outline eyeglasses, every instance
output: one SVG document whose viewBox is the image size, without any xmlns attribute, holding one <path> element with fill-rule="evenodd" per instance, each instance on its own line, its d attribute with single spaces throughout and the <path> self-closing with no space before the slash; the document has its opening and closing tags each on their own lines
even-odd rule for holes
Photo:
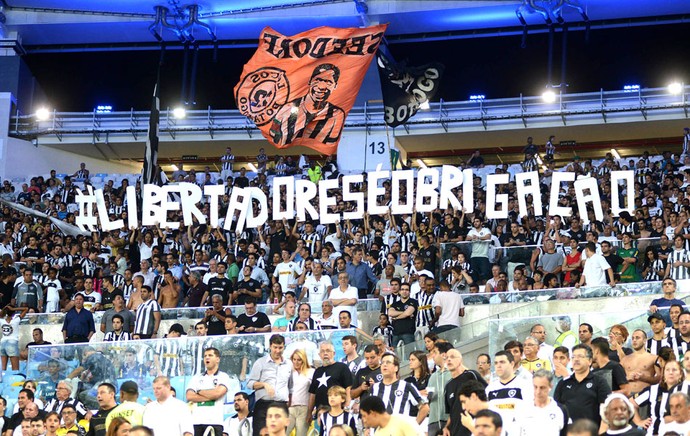
<svg viewBox="0 0 690 436">
<path fill-rule="evenodd" d="M 64 411 L 60 414 L 65 415 L 72 415 L 77 413 L 74 411 Z"/>
</svg>

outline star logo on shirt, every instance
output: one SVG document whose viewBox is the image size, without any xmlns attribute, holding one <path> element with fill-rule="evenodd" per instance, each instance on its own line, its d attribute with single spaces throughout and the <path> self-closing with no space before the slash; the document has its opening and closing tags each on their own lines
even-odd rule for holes
<svg viewBox="0 0 690 436">
<path fill-rule="evenodd" d="M 328 380 L 332 377 L 325 374 L 327 373 L 323 373 L 321 377 L 317 378 L 318 382 L 319 380 L 319 386 L 317 387 L 323 387 L 321 386 L 328 387 Z"/>
</svg>

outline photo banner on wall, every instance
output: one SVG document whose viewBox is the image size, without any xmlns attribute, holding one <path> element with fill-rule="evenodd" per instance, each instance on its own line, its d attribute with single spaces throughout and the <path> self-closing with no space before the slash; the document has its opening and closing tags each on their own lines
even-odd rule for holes
<svg viewBox="0 0 690 436">
<path fill-rule="evenodd" d="M 368 68 L 388 26 L 384 24 L 365 28 L 344 28 L 320 27 L 289 37 L 267 27 L 262 31 L 257 51 L 244 67 L 239 83 L 234 88 L 235 101 L 241 113 L 249 118 L 261 131 L 264 137 L 277 148 L 286 148 L 299 145 L 309 147 L 323 154 L 329 155 L 336 152 L 346 117 L 353 105 Z"/>
<path fill-rule="evenodd" d="M 398 64 L 391 58 L 385 54 L 383 49 L 378 51 L 377 60 L 384 104 L 384 120 L 389 127 L 396 127 L 404 124 L 417 113 L 421 104 L 433 98 L 438 90 L 445 66 L 437 62 L 418 67 L 407 66 L 403 64 Z"/>
</svg>

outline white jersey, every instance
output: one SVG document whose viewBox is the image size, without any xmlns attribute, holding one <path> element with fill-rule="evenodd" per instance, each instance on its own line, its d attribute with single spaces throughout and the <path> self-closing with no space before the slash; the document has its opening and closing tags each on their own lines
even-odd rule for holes
<svg viewBox="0 0 690 436">
<path fill-rule="evenodd" d="M 277 279 L 280 284 L 282 288 L 283 293 L 287 292 L 291 290 L 294 291 L 297 283 L 297 277 L 301 274 L 301 270 L 298 265 L 294 262 L 282 262 L 276 266 L 273 276 Z"/>
<path fill-rule="evenodd" d="M 519 434 L 515 431 L 517 416 L 516 409 L 525 405 L 533 405 L 534 397 L 533 387 L 532 382 L 518 376 L 516 376 L 507 383 L 502 383 L 498 378 L 490 382 L 486 389 L 487 398 L 490 406 L 498 410 L 503 420 L 503 427 L 508 434 Z"/>
<path fill-rule="evenodd" d="M 312 275 L 305 280 L 303 287 L 307 289 L 306 293 L 309 303 L 312 308 L 316 307 L 320 307 L 322 302 L 327 299 L 328 289 L 332 287 L 332 283 L 329 277 L 322 275 L 320 279 L 318 280 Z"/>
<path fill-rule="evenodd" d="M 225 394 L 214 401 L 210 401 L 195 403 L 192 412 L 192 420 L 195 425 L 223 425 L 224 421 L 224 410 Z M 201 374 L 194 376 L 187 387 L 188 390 L 200 390 L 213 389 L 221 384 L 229 391 L 231 387 L 231 379 L 226 373 L 219 371 L 214 375 L 210 375 L 205 372 Z"/>
<path fill-rule="evenodd" d="M 530 436 L 534 435 L 547 436 L 559 436 L 570 420 L 555 400 L 550 399 L 546 407 L 538 407 L 533 404 L 529 404 L 525 402 L 517 406 L 515 415 L 516 419 L 516 424 L 514 428 L 519 430 L 515 434 L 519 436 Z"/>
</svg>

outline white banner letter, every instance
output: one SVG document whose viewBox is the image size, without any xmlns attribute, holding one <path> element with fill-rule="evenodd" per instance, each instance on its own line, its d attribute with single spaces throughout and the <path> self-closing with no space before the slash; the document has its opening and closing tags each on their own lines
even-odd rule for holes
<svg viewBox="0 0 690 436">
<path fill-rule="evenodd" d="M 487 193 L 486 204 L 486 219 L 504 219 L 508 217 L 508 194 L 501 194 L 497 195 L 496 188 L 497 185 L 509 183 L 509 174 L 488 174 L 487 178 L 486 195 Z M 501 211 L 496 210 L 497 201 L 501 206 Z"/>
</svg>

